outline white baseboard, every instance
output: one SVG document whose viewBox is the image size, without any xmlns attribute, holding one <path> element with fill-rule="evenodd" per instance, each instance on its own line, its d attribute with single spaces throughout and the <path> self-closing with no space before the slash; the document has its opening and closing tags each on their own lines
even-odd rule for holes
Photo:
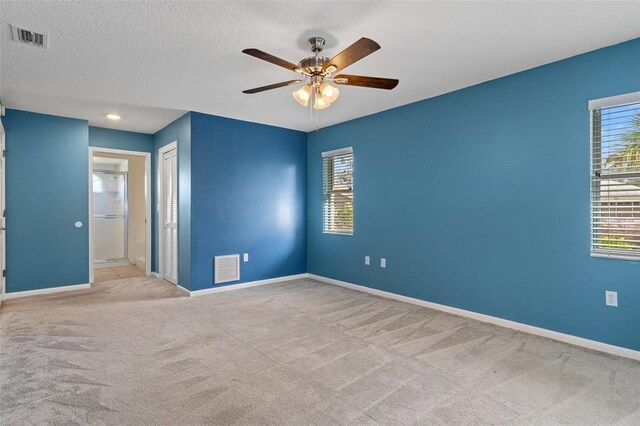
<svg viewBox="0 0 640 426">
<path fill-rule="evenodd" d="M 179 286 L 184 291 L 188 292 L 193 297 L 206 295 L 216 293 L 241 289 L 263 285 L 276 283 L 289 281 L 299 279 L 308 278 L 308 274 L 304 273 L 295 275 L 281 277 L 269 279 L 255 281 L 229 285 L 193 291 L 189 291 Z"/>
<path fill-rule="evenodd" d="M 137 266 L 141 269 L 144 270 L 146 269 L 146 265 L 144 260 L 140 257 L 136 257 L 131 263 Z"/>
<path fill-rule="evenodd" d="M 342 281 L 313 274 L 308 274 L 308 277 L 322 282 L 376 295 L 441 311 L 453 314 L 531 334 L 598 351 L 640 361 L 640 351 L 630 349 L 604 343 L 526 324 L 478 313 L 462 309 L 396 294 Z"/>
<path fill-rule="evenodd" d="M 176 287 L 181 291 L 185 293 L 189 296 L 191 296 L 191 291 L 183 287 L 178 284 L 176 284 Z"/>
<path fill-rule="evenodd" d="M 90 284 L 80 284 L 76 285 L 72 285 L 41 289 L 24 291 L 7 293 L 5 294 L 4 299 L 11 299 L 32 296 L 63 292 L 73 291 L 86 289 L 90 289 Z"/>
<path fill-rule="evenodd" d="M 160 277 L 159 273 L 155 272 L 152 271 L 150 274 L 150 276 L 152 276 L 156 278 L 160 279 Z"/>
</svg>

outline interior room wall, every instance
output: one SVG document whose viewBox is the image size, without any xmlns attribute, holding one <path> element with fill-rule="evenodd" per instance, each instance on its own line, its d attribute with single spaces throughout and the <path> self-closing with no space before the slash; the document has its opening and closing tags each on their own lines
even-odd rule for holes
<svg viewBox="0 0 640 426">
<path fill-rule="evenodd" d="M 145 157 L 127 156 L 128 164 L 128 256 L 130 263 L 135 264 L 144 270 L 145 266 L 145 235 L 146 227 L 145 218 L 146 214 L 145 195 Z"/>
<path fill-rule="evenodd" d="M 589 100 L 640 91 L 640 38 L 437 97 L 309 133 L 308 138 L 308 272 L 315 274 L 616 345 L 640 351 L 640 262 L 590 257 L 590 129 Z M 322 152 L 347 146 L 354 146 L 354 236 L 322 234 Z M 605 307 L 605 289 L 618 291 L 619 308 Z M 364 255 L 371 255 L 371 266 L 364 265 Z M 387 268 L 380 268 L 380 257 L 387 258 Z"/>
<path fill-rule="evenodd" d="M 154 149 L 154 140 L 153 135 L 149 134 L 109 129 L 89 126 L 89 146 L 96 147 L 115 149 L 153 153 Z"/>
<path fill-rule="evenodd" d="M 192 205 L 191 228 L 191 291 L 213 287 L 213 256 L 249 253 L 249 263 L 241 262 L 240 280 L 229 284 L 293 275 L 306 272 L 306 133 L 198 113 L 191 113 L 191 138 L 192 150 L 191 177 Z"/>
<path fill-rule="evenodd" d="M 46 288 L 89 283 L 88 254 L 88 125 L 87 121 L 9 109 L 3 121 L 6 132 L 6 148 L 8 152 L 6 160 L 6 225 L 7 273 L 6 288 L 8 293 Z M 74 227 L 77 221 L 82 223 L 81 228 Z"/>
</svg>

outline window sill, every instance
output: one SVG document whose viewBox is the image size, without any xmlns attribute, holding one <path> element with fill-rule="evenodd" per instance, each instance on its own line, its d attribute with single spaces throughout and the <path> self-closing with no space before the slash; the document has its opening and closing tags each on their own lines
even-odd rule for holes
<svg viewBox="0 0 640 426">
<path fill-rule="evenodd" d="M 353 233 L 339 232 L 323 231 L 323 234 L 336 235 L 353 236 Z"/>
<path fill-rule="evenodd" d="M 630 256 L 614 255 L 598 253 L 592 253 L 591 252 L 590 257 L 597 258 L 602 258 L 618 260 L 636 261 L 640 261 L 640 257 Z"/>
</svg>

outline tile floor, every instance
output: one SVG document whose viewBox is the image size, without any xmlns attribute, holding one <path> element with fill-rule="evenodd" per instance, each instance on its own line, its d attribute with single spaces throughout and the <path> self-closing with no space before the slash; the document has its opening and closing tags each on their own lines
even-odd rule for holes
<svg viewBox="0 0 640 426">
<path fill-rule="evenodd" d="M 140 277 L 144 277 L 145 275 L 144 271 L 136 265 L 130 265 L 128 266 L 117 267 L 103 268 L 98 268 L 94 269 L 94 282 L 101 282 L 129 278 Z"/>
</svg>

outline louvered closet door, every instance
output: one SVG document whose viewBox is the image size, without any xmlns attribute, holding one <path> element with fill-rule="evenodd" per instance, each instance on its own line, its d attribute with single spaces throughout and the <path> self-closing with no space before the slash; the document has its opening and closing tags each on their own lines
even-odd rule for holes
<svg viewBox="0 0 640 426">
<path fill-rule="evenodd" d="M 178 213 L 177 204 L 178 200 L 177 193 L 178 188 L 177 183 L 177 163 L 176 148 L 165 153 L 163 157 L 163 224 L 164 228 L 163 237 L 163 274 L 165 279 L 175 284 L 177 283 L 178 270 L 178 240 L 177 227 Z"/>
</svg>

